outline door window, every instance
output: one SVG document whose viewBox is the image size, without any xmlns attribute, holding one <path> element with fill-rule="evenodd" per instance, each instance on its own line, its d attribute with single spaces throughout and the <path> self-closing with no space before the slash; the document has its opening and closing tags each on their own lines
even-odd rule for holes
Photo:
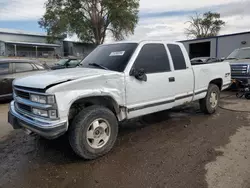
<svg viewBox="0 0 250 188">
<path fill-rule="evenodd" d="M 30 63 L 15 63 L 15 68 L 16 72 L 15 70 L 16 73 L 22 72 L 33 71 L 34 69 Z"/>
<path fill-rule="evenodd" d="M 0 66 L 0 75 L 8 74 L 9 72 L 9 63 L 1 63 Z"/>
<path fill-rule="evenodd" d="M 136 69 L 144 69 L 145 73 L 155 73 L 166 72 L 170 71 L 170 67 L 169 60 L 165 47 L 163 44 L 158 44 L 154 43 L 156 44 L 145 44 L 142 48 L 135 62 L 134 67 Z"/>
</svg>

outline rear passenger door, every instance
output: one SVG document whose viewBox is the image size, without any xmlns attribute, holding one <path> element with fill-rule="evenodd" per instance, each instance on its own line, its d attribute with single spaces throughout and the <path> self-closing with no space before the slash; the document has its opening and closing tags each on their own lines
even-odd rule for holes
<svg viewBox="0 0 250 188">
<path fill-rule="evenodd" d="M 12 81 L 14 80 L 14 76 L 12 72 L 12 67 L 11 63 L 5 62 L 7 63 L 1 63 L 0 66 L 0 97 L 10 97 L 12 94 Z"/>
<path fill-rule="evenodd" d="M 182 50 L 186 50 L 184 49 L 186 48 L 182 49 L 179 45 L 175 44 L 167 44 L 171 57 L 172 62 L 174 67 L 174 71 L 175 83 L 176 87 L 174 89 L 175 101 L 174 106 L 182 105 L 183 104 L 191 101 L 193 96 L 194 82 L 194 76 L 193 71 L 191 66 L 187 68 L 186 60 L 183 54 Z"/>
<path fill-rule="evenodd" d="M 142 46 L 140 51 L 134 61 L 132 68 L 137 70 L 144 69 L 147 77 L 147 81 L 142 81 L 135 78 L 134 76 L 126 75 L 125 81 L 126 83 L 126 105 L 128 109 L 128 118 L 131 118 L 159 111 L 166 109 L 172 108 L 174 101 L 174 85 L 173 74 L 171 70 L 168 53 L 167 53 L 165 45 L 160 43 L 149 43 Z"/>
</svg>

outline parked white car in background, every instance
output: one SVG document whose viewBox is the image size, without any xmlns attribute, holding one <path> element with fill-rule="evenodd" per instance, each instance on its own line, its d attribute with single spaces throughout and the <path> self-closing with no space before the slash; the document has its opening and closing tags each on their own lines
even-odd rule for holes
<svg viewBox="0 0 250 188">
<path fill-rule="evenodd" d="M 57 70 L 42 75 L 32 76 L 15 81 L 13 86 L 14 94 L 14 101 L 10 103 L 9 122 L 16 128 L 24 128 L 36 133 L 46 138 L 51 139 L 58 137 L 69 131 L 69 141 L 74 151 L 80 156 L 86 159 L 94 159 L 107 153 L 114 146 L 118 132 L 118 122 L 171 108 L 198 100 L 202 111 L 209 114 L 214 113 L 217 109 L 220 97 L 220 91 L 226 89 L 230 84 L 231 80 L 229 63 L 225 62 L 191 66 L 189 58 L 184 46 L 180 43 L 171 43 L 160 41 L 143 41 L 138 43 L 122 42 L 118 43 L 101 45 L 82 61 L 81 67 L 64 70 Z"/>
</svg>

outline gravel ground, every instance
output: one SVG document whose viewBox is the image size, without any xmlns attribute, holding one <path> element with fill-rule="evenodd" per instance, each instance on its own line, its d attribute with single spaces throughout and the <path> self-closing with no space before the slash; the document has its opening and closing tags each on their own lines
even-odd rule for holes
<svg viewBox="0 0 250 188">
<path fill-rule="evenodd" d="M 13 187 L 36 188 L 34 187 L 51 188 L 56 187 L 65 188 L 79 187 L 90 188 L 95 187 L 106 188 L 135 188 L 151 188 L 201 188 L 205 187 L 214 188 L 250 188 L 250 182 L 250 136 L 250 127 L 248 127 L 250 119 L 250 104 L 250 100 L 238 99 L 224 95 L 222 97 L 221 107 L 216 114 L 210 116 L 200 113 L 197 104 L 173 110 L 150 115 L 125 123 L 120 127 L 119 136 L 114 149 L 105 156 L 93 161 L 83 161 L 75 155 L 69 146 L 66 136 L 50 141 L 37 137 L 26 136 L 21 130 L 10 132 L 3 114 L 7 113 L 7 105 L 0 105 L 1 120 L 0 122 L 1 132 L 6 135 L 0 139 L 0 187 L 4 188 Z"/>
<path fill-rule="evenodd" d="M 7 122 L 8 105 L 6 102 L 4 105 L 2 101 L 0 104 L 0 139 L 2 139 L 8 135 L 13 129 L 12 128 Z"/>
</svg>

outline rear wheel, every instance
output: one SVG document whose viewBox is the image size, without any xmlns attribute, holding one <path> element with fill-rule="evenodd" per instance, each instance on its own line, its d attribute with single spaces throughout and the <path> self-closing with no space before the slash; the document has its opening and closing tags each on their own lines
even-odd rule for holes
<svg viewBox="0 0 250 188">
<path fill-rule="evenodd" d="M 111 150 L 116 140 L 118 132 L 118 123 L 116 118 L 114 114 L 108 109 L 104 107 L 100 106 L 90 106 L 81 111 L 74 119 L 70 127 L 69 134 L 69 138 L 70 144 L 73 150 L 81 157 L 85 159 L 94 159 L 101 156 L 105 154 Z"/>
<path fill-rule="evenodd" d="M 220 90 L 218 86 L 214 84 L 210 84 L 208 88 L 207 94 L 205 98 L 200 100 L 200 107 L 201 111 L 207 114 L 214 114 L 217 109 L 219 104 L 220 96 Z"/>
</svg>

